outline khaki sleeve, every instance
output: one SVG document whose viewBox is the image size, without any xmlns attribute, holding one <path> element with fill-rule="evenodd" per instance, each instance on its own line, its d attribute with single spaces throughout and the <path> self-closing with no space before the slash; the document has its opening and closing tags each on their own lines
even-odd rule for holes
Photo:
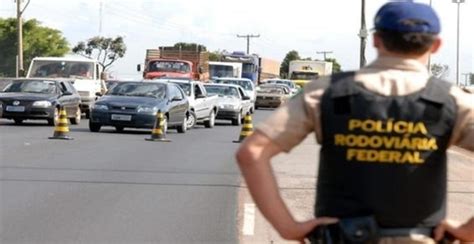
<svg viewBox="0 0 474 244">
<path fill-rule="evenodd" d="M 451 145 L 456 145 L 467 150 L 474 151 L 474 94 L 470 94 L 454 86 L 451 91 L 451 95 L 455 98 L 458 110 L 457 111 L 457 116 L 451 139 Z"/>
<path fill-rule="evenodd" d="M 283 151 L 288 152 L 306 138 L 307 135 L 315 131 L 319 142 L 321 137 L 320 118 L 320 110 L 319 112 L 320 99 L 325 89 L 329 83 L 329 79 L 324 77 L 307 84 L 304 89 L 279 108 L 263 122 L 258 125 L 257 129 L 268 137 L 274 142 L 281 147 Z"/>
</svg>

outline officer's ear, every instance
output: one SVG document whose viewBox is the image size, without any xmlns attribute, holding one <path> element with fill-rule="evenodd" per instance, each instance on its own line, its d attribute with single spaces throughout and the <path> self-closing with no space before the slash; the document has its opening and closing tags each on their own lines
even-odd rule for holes
<svg viewBox="0 0 474 244">
<path fill-rule="evenodd" d="M 439 50 L 442 44 L 442 41 L 440 37 L 436 37 L 436 38 L 433 43 L 430 49 L 430 52 L 434 54 L 435 53 Z"/>
</svg>

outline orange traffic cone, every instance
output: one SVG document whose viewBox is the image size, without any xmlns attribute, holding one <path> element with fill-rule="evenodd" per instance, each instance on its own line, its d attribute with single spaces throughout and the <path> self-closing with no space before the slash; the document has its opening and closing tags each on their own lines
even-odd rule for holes
<svg viewBox="0 0 474 244">
<path fill-rule="evenodd" d="M 244 121 L 239 138 L 238 140 L 232 142 L 236 143 L 239 143 L 243 141 L 246 137 L 250 136 L 253 132 L 252 118 L 250 114 L 251 113 L 247 113 L 245 117 L 244 116 Z"/>
<path fill-rule="evenodd" d="M 49 137 L 49 139 L 56 139 L 66 140 L 70 140 L 74 139 L 72 138 L 68 135 L 69 133 L 68 120 L 66 111 L 62 105 L 60 108 L 59 117 L 59 119 L 55 126 L 55 128 L 54 133 L 52 137 Z"/>
<path fill-rule="evenodd" d="M 165 134 L 166 132 L 164 129 L 164 115 L 159 110 L 157 113 L 155 124 L 150 138 L 146 138 L 145 140 L 150 141 L 170 142 L 172 141 L 170 140 L 165 138 Z"/>
</svg>

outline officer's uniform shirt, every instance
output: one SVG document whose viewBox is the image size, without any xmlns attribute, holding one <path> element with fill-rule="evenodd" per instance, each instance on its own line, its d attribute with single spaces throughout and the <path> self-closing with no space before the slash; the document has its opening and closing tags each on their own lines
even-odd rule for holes
<svg viewBox="0 0 474 244">
<path fill-rule="evenodd" d="M 322 132 L 320 115 L 321 113 L 320 104 L 323 93 L 330 83 L 330 77 L 323 77 L 307 84 L 302 92 L 294 97 L 286 104 L 281 107 L 274 113 L 256 128 L 268 137 L 285 151 L 288 152 L 302 141 L 310 133 L 315 132 L 317 141 L 322 143 Z M 356 73 L 355 78 L 356 82 L 360 82 L 366 89 L 385 96 L 402 96 L 419 91 L 425 87 L 429 78 L 429 74 L 426 67 L 417 60 L 405 59 L 390 57 L 380 57 L 371 64 L 363 68 Z M 468 93 L 457 87 L 453 86 L 450 91 L 450 95 L 455 99 L 457 107 L 457 116 L 450 143 L 474 152 L 474 95 Z"/>
</svg>

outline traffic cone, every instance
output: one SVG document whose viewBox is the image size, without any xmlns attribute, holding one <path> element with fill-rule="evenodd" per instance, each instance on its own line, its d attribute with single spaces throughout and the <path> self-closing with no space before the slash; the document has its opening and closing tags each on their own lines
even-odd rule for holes
<svg viewBox="0 0 474 244">
<path fill-rule="evenodd" d="M 246 137 L 250 136 L 253 132 L 252 118 L 250 114 L 251 113 L 247 113 L 245 117 L 244 116 L 244 121 L 239 138 L 238 140 L 232 142 L 236 143 L 239 143 L 243 141 Z"/>
<path fill-rule="evenodd" d="M 71 140 L 74 138 L 72 138 L 68 135 L 69 133 L 68 120 L 66 111 L 64 107 L 62 106 L 61 105 L 59 115 L 59 119 L 55 126 L 54 133 L 52 137 L 49 137 L 49 139 L 56 139 L 67 140 Z"/>
<path fill-rule="evenodd" d="M 172 141 L 170 140 L 165 138 L 164 123 L 163 116 L 164 118 L 163 112 L 162 114 L 159 110 L 157 113 L 155 124 L 150 138 L 146 138 L 145 140 L 150 141 L 170 142 Z"/>
</svg>

